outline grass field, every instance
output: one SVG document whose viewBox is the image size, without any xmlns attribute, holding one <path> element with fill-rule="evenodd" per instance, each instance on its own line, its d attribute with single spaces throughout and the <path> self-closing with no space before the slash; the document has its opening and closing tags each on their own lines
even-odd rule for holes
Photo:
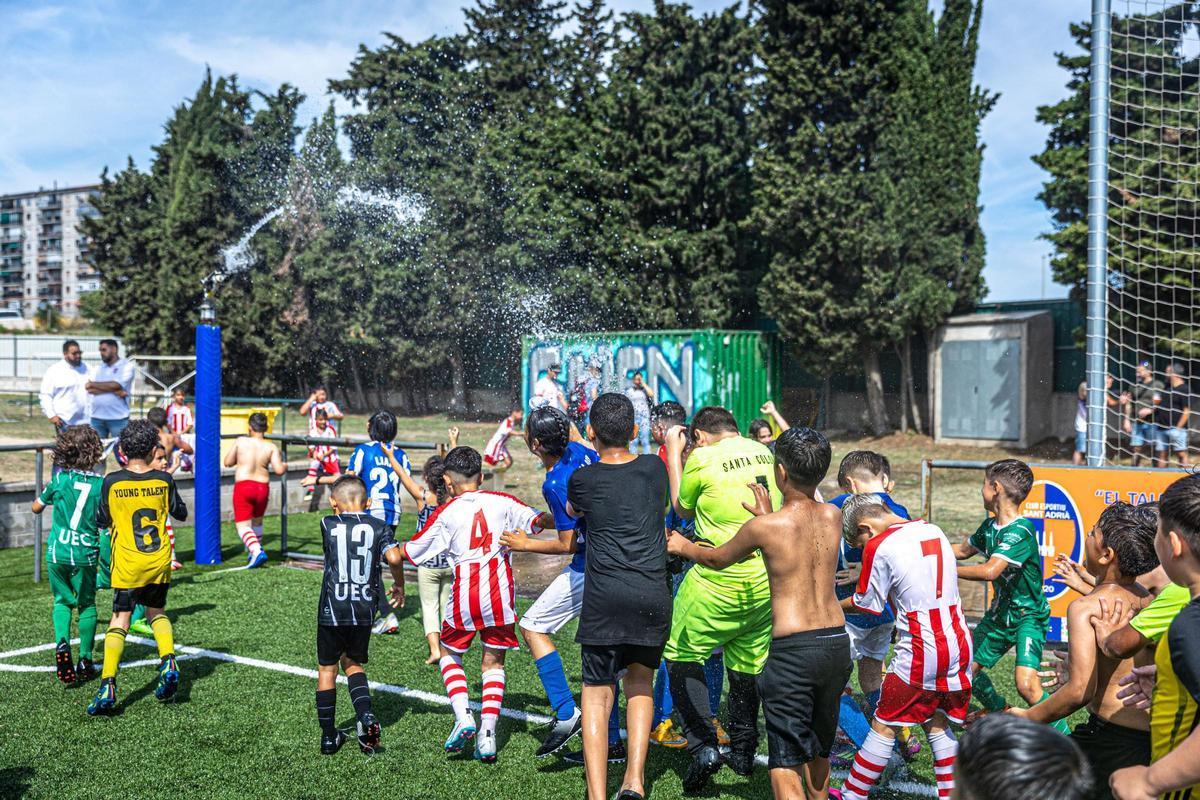
<svg viewBox="0 0 1200 800">
<path fill-rule="evenodd" d="M 547 798 L 580 797 L 583 793 L 582 771 L 554 757 L 540 761 L 532 757 L 543 733 L 523 714 L 544 715 L 548 709 L 528 651 L 510 654 L 505 711 L 500 727 L 501 760 L 489 766 L 441 753 L 441 743 L 452 722 L 437 669 L 424 665 L 425 648 L 414 585 L 410 584 L 399 636 L 373 638 L 368 674 L 372 681 L 388 685 L 373 692 L 375 708 L 384 726 L 382 751 L 369 758 L 350 745 L 334 757 L 320 756 L 313 698 L 315 682 L 315 613 L 321 573 L 278 564 L 252 572 L 228 568 L 243 562 L 231 525 L 223 533 L 226 566 L 201 568 L 189 564 L 175 577 L 168 604 L 182 661 L 183 684 L 176 703 L 162 706 L 153 699 L 154 666 L 125 668 L 119 676 L 119 712 L 111 718 L 88 718 L 84 709 L 98 683 L 66 689 L 54 679 L 50 649 L 15 655 L 12 651 L 47 644 L 51 639 L 49 587 L 29 582 L 30 548 L 0 551 L 0 616 L 5 620 L 0 651 L 0 797 L 312 797 Z M 680 777 L 687 764 L 686 754 L 652 747 L 647 775 L 654 798 L 681 798 Z M 722 769 L 706 797 L 763 798 L 771 794 L 765 768 L 748 780 Z M 885 789 L 879 797 L 931 797 L 931 772 L 925 751 L 905 774 L 892 779 L 906 790 Z M 306 550 L 315 547 L 315 514 L 291 518 L 291 533 Z M 572 626 L 560 635 L 569 679 L 578 688 L 580 673 Z M 1014 698 L 1008 658 L 993 672 L 997 686 Z M 153 646 L 130 643 L 124 660 L 154 660 Z M 192 558 L 191 528 L 179 529 L 179 551 L 185 563 Z M 339 688 L 339 724 L 349 726 L 353 717 L 347 694 Z M 474 698 L 479 694 L 478 652 L 466 661 Z M 278 521 L 267 519 L 267 542 L 274 548 Z M 105 590 L 97 599 L 104 619 L 112 595 Z M 615 791 L 621 773 L 613 769 L 609 780 Z M 192 655 L 188 648 L 203 648 L 208 655 Z M 32 666 L 43 671 L 11 671 Z"/>
</svg>

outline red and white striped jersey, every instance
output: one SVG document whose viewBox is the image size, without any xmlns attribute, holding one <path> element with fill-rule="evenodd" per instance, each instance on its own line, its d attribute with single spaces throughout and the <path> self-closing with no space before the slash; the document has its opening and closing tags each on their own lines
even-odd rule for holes
<svg viewBox="0 0 1200 800">
<path fill-rule="evenodd" d="M 314 460 L 323 461 L 331 457 L 337 458 L 337 448 L 329 445 L 318 445 L 310 447 L 308 452 L 309 458 Z M 310 428 L 308 436 L 312 438 L 337 438 L 337 433 L 330 421 L 324 430 L 318 429 L 315 425 Z"/>
<path fill-rule="evenodd" d="M 487 491 L 471 491 L 455 497 L 435 511 L 423 527 L 404 547 L 404 554 L 417 566 L 443 554 L 447 555 L 454 577 L 450 601 L 447 605 L 444 620 L 451 627 L 462 630 L 475 630 L 516 623 L 515 590 L 509 549 L 500 545 L 500 535 L 505 531 L 540 531 L 534 524 L 538 512 L 511 495 Z"/>
<path fill-rule="evenodd" d="M 506 417 L 499 425 L 497 429 L 489 440 L 484 451 L 484 455 L 495 461 L 500 461 L 507 449 L 507 442 L 514 430 L 514 423 L 510 417 Z"/>
<path fill-rule="evenodd" d="M 193 426 L 194 420 L 192 410 L 186 404 L 180 405 L 170 402 L 166 407 L 168 427 L 171 432 L 177 434 L 183 433 Z"/>
<path fill-rule="evenodd" d="M 896 615 L 897 644 L 888 670 L 912 686 L 942 692 L 957 691 L 970 688 L 971 640 L 963 614 L 958 588 L 957 565 L 950 543 L 940 528 L 921 519 L 897 525 L 872 538 L 863 549 L 863 569 L 852 601 L 856 609 L 878 615 L 889 600 Z"/>
<path fill-rule="evenodd" d="M 310 431 L 316 429 L 316 415 L 319 410 L 324 410 L 329 417 L 329 428 L 334 430 L 335 436 L 337 431 L 337 420 L 332 417 L 342 413 L 337 405 L 331 399 L 323 402 L 313 402 L 310 406 L 308 414 Z"/>
</svg>

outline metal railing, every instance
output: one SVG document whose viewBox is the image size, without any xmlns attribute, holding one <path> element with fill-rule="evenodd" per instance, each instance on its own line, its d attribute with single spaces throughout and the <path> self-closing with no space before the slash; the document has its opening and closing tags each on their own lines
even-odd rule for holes
<svg viewBox="0 0 1200 800">
<path fill-rule="evenodd" d="M 18 444 L 0 444 L 0 453 L 9 452 L 27 452 L 31 451 L 35 453 L 35 498 L 40 498 L 44 487 L 44 455 L 47 450 L 53 450 L 55 441 Z M 42 575 L 42 559 L 43 533 L 42 514 L 34 514 L 32 523 L 34 542 L 34 558 L 33 579 L 34 583 L 40 583 Z"/>
</svg>

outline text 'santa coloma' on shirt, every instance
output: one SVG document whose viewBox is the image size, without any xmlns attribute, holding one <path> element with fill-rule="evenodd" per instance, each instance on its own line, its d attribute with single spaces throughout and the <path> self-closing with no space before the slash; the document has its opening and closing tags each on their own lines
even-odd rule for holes
<svg viewBox="0 0 1200 800">
<path fill-rule="evenodd" d="M 668 577 L 664 517 L 669 488 L 666 469 L 658 456 L 646 454 L 624 464 L 594 463 L 575 471 L 569 479 L 568 497 L 572 510 L 586 520 L 588 543 L 582 607 L 576 642 L 589 645 L 627 645 L 662 647 L 670 631 L 672 603 Z"/>
<path fill-rule="evenodd" d="M 1200 639 L 1200 600 L 1192 600 L 1176 617 L 1170 625 L 1167 635 L 1161 638 L 1156 650 L 1157 677 L 1152 699 L 1150 728 L 1152 762 L 1157 761 L 1179 746 L 1192 732 L 1200 721 L 1200 649 L 1196 644 Z M 1200 783 L 1161 795 L 1166 800 L 1185 800 L 1200 797 Z"/>
<path fill-rule="evenodd" d="M 111 558 L 111 584 L 114 589 L 130 589 L 155 584 L 171 582 L 171 550 L 166 530 L 168 515 L 180 521 L 187 519 L 187 510 L 170 475 L 160 470 L 139 472 L 123 469 L 107 474 L 104 479 L 96 519 L 97 527 L 110 529 L 112 551 Z"/>
<path fill-rule="evenodd" d="M 682 506 L 695 512 L 696 543 L 702 546 L 718 547 L 733 537 L 752 514 L 743 507 L 743 502 L 753 503 L 753 492 L 748 485 L 756 481 L 768 487 L 773 509 L 781 506 L 781 496 L 774 482 L 774 456 L 766 446 L 745 437 L 735 436 L 692 450 L 684 467 L 679 490 L 679 501 Z M 766 568 L 760 553 L 756 551 L 745 559 L 718 572 L 698 564 L 692 568 L 711 581 L 766 581 Z"/>
</svg>

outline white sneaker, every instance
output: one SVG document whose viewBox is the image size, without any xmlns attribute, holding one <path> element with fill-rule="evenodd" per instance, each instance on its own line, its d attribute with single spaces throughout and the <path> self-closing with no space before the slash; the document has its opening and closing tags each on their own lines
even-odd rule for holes
<svg viewBox="0 0 1200 800">
<path fill-rule="evenodd" d="M 458 753 L 476 736 L 475 722 L 473 718 L 466 719 L 457 719 L 454 727 L 444 743 L 444 750 L 448 753 Z"/>
<path fill-rule="evenodd" d="M 390 613 L 385 617 L 380 618 L 372 627 L 372 633 L 385 635 L 398 633 L 398 620 L 394 613 Z"/>
<path fill-rule="evenodd" d="M 474 755 L 475 759 L 485 763 L 494 763 L 497 759 L 497 749 L 496 736 L 494 732 L 480 732 L 476 738 L 476 742 Z"/>
</svg>

